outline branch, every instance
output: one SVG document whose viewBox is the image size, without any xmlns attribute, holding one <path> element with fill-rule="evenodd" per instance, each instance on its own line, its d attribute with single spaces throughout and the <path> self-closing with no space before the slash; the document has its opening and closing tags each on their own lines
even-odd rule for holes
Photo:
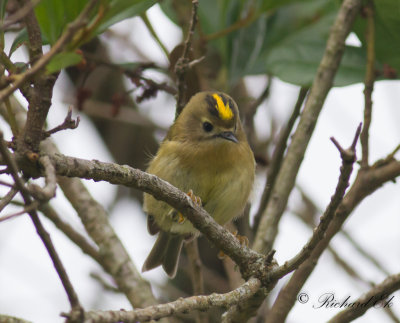
<svg viewBox="0 0 400 323">
<path fill-rule="evenodd" d="M 129 255 L 109 222 L 109 216 L 103 207 L 93 198 L 80 180 L 76 178 L 72 179 L 64 177 L 58 177 L 58 183 L 64 194 L 78 214 L 88 234 L 98 247 L 99 262 L 104 270 L 112 276 L 120 291 L 124 293 L 134 309 L 135 308 L 148 306 L 156 304 L 157 302 L 152 293 L 149 283 L 143 279 L 133 263 Z M 42 143 L 43 151 L 47 153 L 55 154 L 59 151 L 51 141 L 46 140 Z M 57 169 L 57 165 L 55 165 L 57 174 L 62 175 Z"/>
<path fill-rule="evenodd" d="M 40 27 L 33 10 L 33 6 L 31 6 L 24 16 L 24 20 L 26 27 L 28 35 L 28 47 L 29 57 L 32 64 L 38 60 L 43 55 L 42 46 L 42 41 Z M 17 0 L 23 11 L 25 7 L 29 7 L 31 3 L 31 0 Z"/>
<path fill-rule="evenodd" d="M 204 294 L 204 286 L 202 270 L 202 264 L 199 252 L 198 239 L 195 239 L 189 243 L 185 244 L 186 253 L 189 261 L 189 265 L 191 270 L 191 277 L 193 288 L 193 295 L 200 295 Z"/>
<path fill-rule="evenodd" d="M 83 311 L 79 302 L 78 297 L 71 283 L 63 265 L 55 249 L 50 236 L 44 228 L 36 211 L 32 210 L 28 212 L 40 238 L 45 246 L 60 279 L 67 294 L 71 306 L 71 310 L 74 319 L 78 318 Z M 18 168 L 16 164 L 4 143 L 2 131 L 0 133 L 0 152 L 7 164 L 11 172 L 11 174 L 15 182 L 16 187 L 21 194 L 27 207 L 32 204 L 31 198 L 24 187 L 24 183 L 18 174 Z"/>
<path fill-rule="evenodd" d="M 268 168 L 266 178 L 266 182 L 258 210 L 254 218 L 253 228 L 255 232 L 257 230 L 261 219 L 270 198 L 272 190 L 275 184 L 275 181 L 280 169 L 286 148 L 288 139 L 292 131 L 294 125 L 300 113 L 301 108 L 308 92 L 308 88 L 301 88 L 295 105 L 292 113 L 285 127 L 281 130 L 274 150 L 272 156 L 270 164 Z"/>
<path fill-rule="evenodd" d="M 375 27 L 373 1 L 367 1 L 367 5 L 363 8 L 363 12 L 365 13 L 367 21 L 366 28 L 367 58 L 366 73 L 364 82 L 365 86 L 364 91 L 364 99 L 365 103 L 364 112 L 364 127 L 361 134 L 362 157 L 361 162 L 361 167 L 365 168 L 369 166 L 368 160 L 369 158 L 369 130 L 371 122 L 372 106 L 372 94 L 374 86 L 375 74 Z"/>
<path fill-rule="evenodd" d="M 168 50 L 161 40 L 158 36 L 153 27 L 147 16 L 146 12 L 140 15 L 140 16 L 143 22 L 147 28 L 149 32 L 154 39 L 160 47 L 168 60 L 169 58 L 169 54 Z"/>
<path fill-rule="evenodd" d="M 302 201 L 305 206 L 303 210 L 296 209 L 291 211 L 296 215 L 308 226 L 312 229 L 315 225 L 314 220 L 314 214 L 322 213 L 319 209 L 311 199 L 299 186 L 297 188 L 302 197 Z M 356 251 L 385 275 L 389 276 L 390 274 L 378 260 L 369 252 L 362 246 L 343 228 L 340 233 Z M 350 265 L 346 264 L 344 260 L 343 261 L 338 253 L 330 246 L 328 246 L 328 251 L 332 254 L 334 258 L 343 268 L 350 276 L 362 280 L 358 274 L 355 274 L 355 271 L 350 268 Z M 364 282 L 368 283 L 367 281 L 363 280 Z"/>
<path fill-rule="evenodd" d="M 296 177 L 312 134 L 325 99 L 333 83 L 334 78 L 339 66 L 345 47 L 345 41 L 351 29 L 351 27 L 359 11 L 362 0 L 346 0 L 343 1 L 331 30 L 323 57 L 319 66 L 308 98 L 297 128 L 294 134 L 286 156 L 276 179 L 276 183 L 271 193 L 272 198 L 268 204 L 265 215 L 261 220 L 256 236 L 254 244 L 254 251 L 265 253 L 271 249 L 277 233 L 277 229 L 279 221 L 286 207 L 289 195 L 295 183 Z M 267 235 L 269 239 L 264 239 Z"/>
<path fill-rule="evenodd" d="M 27 321 L 27 320 L 11 316 L 2 314 L 0 316 L 0 322 L 13 323 L 32 323 L 31 321 Z"/>
<path fill-rule="evenodd" d="M 353 306 L 346 309 L 340 312 L 332 318 L 329 322 L 332 323 L 343 323 L 352 321 L 361 316 L 369 309 L 373 307 L 383 308 L 386 304 L 387 307 L 391 307 L 391 302 L 392 298 L 389 297 L 392 293 L 400 288 L 400 274 L 396 274 L 386 278 L 384 281 L 374 287 L 354 302 L 356 304 L 367 304 L 364 306 Z"/>
<path fill-rule="evenodd" d="M 0 204 L 0 213 L 12 200 L 18 192 L 18 191 L 14 185 L 6 195 L 2 198 L 1 197 Z"/>
<path fill-rule="evenodd" d="M 189 50 L 191 49 L 191 45 L 197 21 L 198 0 L 192 0 L 192 10 L 191 21 L 187 37 L 185 41 L 183 50 L 182 55 L 178 60 L 175 66 L 175 73 L 177 77 L 178 92 L 177 99 L 177 106 L 175 116 L 175 120 L 183 109 L 186 103 L 184 100 L 185 96 L 184 94 L 186 90 L 186 84 L 185 80 L 186 72 L 189 68 Z"/>
<path fill-rule="evenodd" d="M 56 169 L 57 174 L 62 176 L 92 179 L 96 181 L 103 181 L 135 188 L 148 193 L 159 199 L 164 201 L 183 214 L 192 222 L 194 226 L 208 238 L 212 243 L 235 261 L 243 272 L 245 277 L 250 277 L 256 271 L 259 275 L 264 276 L 269 264 L 255 263 L 255 261 L 264 258 L 263 256 L 242 245 L 230 232 L 220 225 L 202 208 L 194 204 L 192 200 L 184 193 L 172 185 L 156 176 L 130 167 L 126 165 L 120 165 L 112 163 L 106 163 L 95 160 L 91 161 L 82 159 L 65 156 L 58 154 L 48 155 Z"/>
<path fill-rule="evenodd" d="M 21 8 L 11 15 L 7 17 L 7 20 L 3 21 L 5 22 L 0 21 L 0 31 L 4 31 L 10 26 L 16 23 L 26 17 L 30 12 L 41 0 L 31 0 L 23 5 Z"/>
<path fill-rule="evenodd" d="M 50 130 L 47 131 L 43 134 L 45 138 L 48 137 L 57 132 L 60 131 L 68 129 L 76 129 L 78 126 L 80 122 L 80 118 L 78 115 L 75 121 L 72 118 L 72 108 L 73 107 L 69 106 L 66 118 L 64 119 L 63 123 Z"/>
<path fill-rule="evenodd" d="M 153 320 L 157 320 L 161 318 L 171 316 L 177 314 L 195 310 L 205 311 L 213 307 L 229 307 L 235 304 L 237 304 L 249 298 L 260 288 L 261 284 L 259 280 L 255 278 L 252 278 L 238 288 L 230 292 L 223 294 L 214 293 L 207 296 L 194 296 L 174 301 L 169 303 L 152 306 L 143 309 L 139 309 L 132 311 L 93 311 L 85 313 L 85 322 L 90 323 L 100 322 L 105 323 L 110 323 L 123 321 L 127 323 L 142 322 Z"/>
<path fill-rule="evenodd" d="M 345 191 L 349 185 L 349 181 L 356 158 L 355 151 L 356 143 L 359 137 L 361 129 L 361 123 L 357 129 L 352 143 L 348 150 L 343 149 L 335 139 L 331 138 L 339 150 L 342 160 L 342 165 L 340 171 L 340 175 L 335 192 L 329 204 L 320 220 L 318 227 L 313 230 L 313 234 L 310 239 L 300 252 L 291 259 L 285 262 L 283 265 L 273 269 L 269 273 L 269 278 L 271 282 L 275 282 L 300 266 L 309 256 L 323 238 L 326 231 L 333 218 L 343 198 Z M 241 304 L 241 308 L 231 309 L 228 314 L 230 318 L 227 322 L 241 322 L 246 321 L 249 317 L 253 316 L 255 312 L 268 294 L 262 290 L 256 293 L 252 299 L 249 299 L 247 304 Z M 268 317 L 269 322 L 284 322 L 283 318 L 278 316 L 285 312 L 278 306 L 269 312 Z M 287 303 L 283 302 L 284 306 Z"/>
<path fill-rule="evenodd" d="M 355 150 L 357 141 L 361 131 L 361 123 L 356 132 L 353 142 L 349 148 L 350 149 L 343 149 L 333 137 L 331 139 L 337 147 L 341 155 L 342 161 L 339 178 L 334 195 L 332 197 L 330 202 L 321 218 L 318 226 L 313 231 L 313 235 L 307 243 L 302 249 L 300 253 L 299 253 L 273 273 L 280 278 L 284 276 L 300 266 L 310 255 L 317 245 L 322 239 L 338 208 L 343 199 L 346 190 L 349 185 L 349 181 L 353 168 L 354 163 L 356 160 L 356 154 Z"/>
<path fill-rule="evenodd" d="M 44 171 L 45 181 L 45 186 L 42 188 L 35 184 L 30 184 L 28 187 L 31 195 L 42 202 L 47 202 L 56 195 L 56 189 L 57 187 L 55 170 L 53 165 L 48 157 L 49 156 L 41 156 L 39 159 L 39 164 L 43 167 Z"/>
<path fill-rule="evenodd" d="M 82 252 L 88 255 L 97 262 L 101 265 L 100 256 L 98 248 L 90 241 L 84 236 L 75 230 L 73 226 L 66 222 L 62 220 L 58 213 L 50 206 L 51 205 L 47 203 L 40 206 L 39 209 L 49 220 L 53 222 L 56 227 L 61 231 L 75 244 L 82 250 Z"/>
<path fill-rule="evenodd" d="M 271 309 L 270 313 L 275 313 L 275 316 L 269 315 L 267 322 L 284 322 L 290 310 L 294 306 L 297 295 L 317 264 L 320 256 L 328 246 L 331 240 L 340 230 L 345 221 L 354 209 L 362 200 L 375 191 L 385 183 L 389 181 L 393 181 L 396 177 L 400 176 L 400 161 L 392 160 L 391 162 L 377 168 L 371 167 L 366 170 L 359 171 L 353 184 L 336 211 L 335 216 L 327 230 L 324 237 L 312 252 L 309 258 L 295 271 L 287 284 L 281 289 L 275 302 Z"/>
<path fill-rule="evenodd" d="M 78 179 L 60 178 L 59 185 L 68 200 L 69 200 L 79 216 L 89 235 L 98 247 L 96 259 L 104 270 L 106 272 L 111 275 L 118 287 L 126 296 L 133 307 L 144 307 L 158 303 L 152 294 L 149 283 L 143 279 L 137 270 L 121 242 L 109 222 L 109 215 L 99 203 L 93 199 L 82 182 Z M 41 148 L 43 153 L 52 154 L 58 153 L 58 149 L 49 138 L 41 143 Z M 19 125 L 24 123 L 26 114 L 25 110 L 21 107 L 19 103 L 15 102 L 14 108 L 17 120 L 20 121 Z M 43 209 L 47 206 L 45 205 L 40 210 L 46 214 L 56 225 L 57 227 L 61 228 L 48 211 Z M 91 253 L 91 250 L 83 250 L 83 243 L 77 243 L 85 253 Z M 69 238 L 72 239 L 71 235 L 65 230 Z"/>
<path fill-rule="evenodd" d="M 30 204 L 25 206 L 24 209 L 18 212 L 7 215 L 0 217 L 0 222 L 2 222 L 8 220 L 17 216 L 19 216 L 37 209 L 39 205 L 39 201 L 35 201 Z"/>
</svg>

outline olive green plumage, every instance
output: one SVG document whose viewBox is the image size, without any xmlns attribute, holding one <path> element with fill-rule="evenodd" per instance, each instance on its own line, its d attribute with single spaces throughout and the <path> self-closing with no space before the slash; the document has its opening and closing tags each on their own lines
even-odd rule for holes
<svg viewBox="0 0 400 323">
<path fill-rule="evenodd" d="M 228 95 L 218 92 L 201 92 L 193 96 L 169 130 L 156 155 L 148 167 L 147 172 L 154 174 L 170 183 L 186 193 L 192 190 L 195 195 L 201 198 L 203 207 L 221 226 L 241 214 L 251 191 L 254 179 L 255 165 L 253 154 L 248 144 L 239 116 L 238 108 L 234 102 Z M 158 239 L 143 266 L 142 271 L 146 271 L 162 265 L 167 274 L 171 277 L 175 276 L 180 253 L 183 242 L 200 234 L 188 220 L 180 224 L 177 220 L 176 212 L 167 204 L 148 194 L 144 194 L 144 210 L 148 215 L 148 229 L 151 234 L 159 233 Z"/>
</svg>

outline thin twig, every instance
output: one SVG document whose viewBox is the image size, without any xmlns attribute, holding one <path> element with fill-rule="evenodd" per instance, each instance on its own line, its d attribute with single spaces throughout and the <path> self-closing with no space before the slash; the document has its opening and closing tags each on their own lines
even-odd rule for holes
<svg viewBox="0 0 400 323">
<path fill-rule="evenodd" d="M 25 206 L 24 209 L 18 212 L 7 215 L 0 217 L 0 222 L 2 222 L 10 219 L 30 212 L 37 209 L 39 205 L 39 203 L 38 201 L 34 201 L 30 204 Z"/>
<path fill-rule="evenodd" d="M 195 239 L 189 243 L 185 245 L 186 254 L 188 258 L 190 266 L 191 272 L 191 277 L 193 289 L 193 295 L 204 295 L 204 285 L 202 269 L 202 263 L 200 257 L 199 249 L 198 244 L 198 239 Z M 207 321 L 205 315 L 199 311 L 195 313 L 196 323 L 206 323 Z"/>
<path fill-rule="evenodd" d="M 11 16 L 7 17 L 7 20 L 2 23 L 0 21 L 0 31 L 5 30 L 10 26 L 16 23 L 24 18 L 41 0 L 32 0 L 28 2 L 22 7 L 13 14 Z"/>
<path fill-rule="evenodd" d="M 180 313 L 184 313 L 195 310 L 207 310 L 213 307 L 228 307 L 241 302 L 250 297 L 260 288 L 261 284 L 259 280 L 255 278 L 251 278 L 244 284 L 238 288 L 230 292 L 223 294 L 214 293 L 207 296 L 194 296 L 174 301 L 169 303 L 152 306 L 143 309 L 139 309 L 132 311 L 91 311 L 85 313 L 85 320 L 88 322 L 96 322 L 109 323 L 122 321 L 128 323 L 141 321 L 139 322 L 145 322 L 171 316 Z"/>
<path fill-rule="evenodd" d="M 297 187 L 302 197 L 303 202 L 306 206 L 306 210 L 302 211 L 297 209 L 291 211 L 295 214 L 307 225 L 312 228 L 315 226 L 314 219 L 314 214 L 322 213 L 319 209 L 311 199 L 300 187 Z M 390 274 L 378 260 L 369 252 L 363 247 L 343 228 L 340 233 L 355 249 L 361 255 L 372 264 L 385 275 L 389 276 Z M 335 251 L 329 245 L 328 249 L 332 254 L 335 259 L 344 267 L 349 266 L 343 264 L 343 261 L 341 261 Z M 351 272 L 344 268 L 348 272 L 350 276 L 352 276 Z"/>
<path fill-rule="evenodd" d="M 80 118 L 78 115 L 75 121 L 72 118 L 72 106 L 69 106 L 66 118 L 64 119 L 63 123 L 50 130 L 46 131 L 43 135 L 45 136 L 43 137 L 48 137 L 56 132 L 68 129 L 76 129 L 78 126 L 80 122 Z"/>
<path fill-rule="evenodd" d="M 112 285 L 108 282 L 105 279 L 101 274 L 95 273 L 90 273 L 90 277 L 92 278 L 100 284 L 106 292 L 107 291 L 112 292 L 116 294 L 120 294 L 123 292 L 116 287 Z"/>
<path fill-rule="evenodd" d="M 53 209 L 49 203 L 45 203 L 39 207 L 39 211 L 51 221 L 54 223 L 57 228 L 61 231 L 76 245 L 82 250 L 82 252 L 88 255 L 100 264 L 101 264 L 100 255 L 97 247 L 83 235 L 76 231 L 75 228 L 68 223 L 63 220 L 57 212 Z"/>
<path fill-rule="evenodd" d="M 0 314 L 0 322 L 11 323 L 32 323 L 32 321 L 28 321 L 24 319 L 11 316 L 2 314 Z"/>
<path fill-rule="evenodd" d="M 46 202 L 55 196 L 57 186 L 55 169 L 48 156 L 41 156 L 39 159 L 39 164 L 43 167 L 44 171 L 45 181 L 45 186 L 42 188 L 35 184 L 29 184 L 28 188 L 31 194 L 34 198 L 39 200 L 42 202 Z"/>
<path fill-rule="evenodd" d="M 195 30 L 197 19 L 198 0 L 192 0 L 192 8 L 191 21 L 187 37 L 185 41 L 183 50 L 182 55 L 178 60 L 175 66 L 175 73 L 177 77 L 177 85 L 178 89 L 177 100 L 177 105 L 176 109 L 175 118 L 176 119 L 183 109 L 186 103 L 184 102 L 186 87 L 186 73 L 189 67 L 189 52 L 192 45 L 192 41 Z"/>
<path fill-rule="evenodd" d="M 378 168 L 371 167 L 365 170 L 359 170 L 355 179 L 351 187 L 346 194 L 343 200 L 338 208 L 334 218 L 328 228 L 323 239 L 318 244 L 309 257 L 293 274 L 286 285 L 281 289 L 277 298 L 269 313 L 267 322 L 284 322 L 289 312 L 296 302 L 296 298 L 302 287 L 315 268 L 322 253 L 325 251 L 333 237 L 341 230 L 343 224 L 355 208 L 361 201 L 381 187 L 385 182 L 390 181 L 400 175 L 400 162 L 395 160 Z"/>
<path fill-rule="evenodd" d="M 275 181 L 280 169 L 284 155 L 287 145 L 288 139 L 293 129 L 295 122 L 300 114 L 300 111 L 306 97 L 309 88 L 301 88 L 299 92 L 297 100 L 292 113 L 285 127 L 281 131 L 278 138 L 278 141 L 273 152 L 270 164 L 267 171 L 266 178 L 266 183 L 264 189 L 257 212 L 254 218 L 253 231 L 256 232 L 258 228 L 261 218 L 268 204 Z"/>
<path fill-rule="evenodd" d="M 361 167 L 365 168 L 369 166 L 369 130 L 371 122 L 372 112 L 372 94 L 374 86 L 375 74 L 375 27 L 373 1 L 368 1 L 366 6 L 363 9 L 364 14 L 365 12 L 367 22 L 366 27 L 367 58 L 366 73 L 364 82 L 365 86 L 364 91 L 364 99 L 365 103 L 364 112 L 364 126 L 361 135 L 360 139 L 362 148 L 362 152 Z"/>
<path fill-rule="evenodd" d="M 94 199 L 79 178 L 69 178 L 58 176 L 58 183 L 64 194 L 75 210 L 91 239 L 95 242 L 98 247 L 99 263 L 104 270 L 112 276 L 120 291 L 126 295 L 133 308 L 141 308 L 156 304 L 157 302 L 151 291 L 149 283 L 142 278 L 139 272 L 133 263 L 129 255 L 109 222 L 109 215 L 101 204 Z M 43 152 L 58 155 L 59 151 L 51 140 L 47 140 L 42 143 Z M 58 166 L 55 164 L 58 175 L 61 175 L 57 170 Z"/>
<path fill-rule="evenodd" d="M 18 192 L 18 191 L 14 185 L 10 190 L 0 201 L 0 212 L 9 204 Z"/>
<path fill-rule="evenodd" d="M 71 310 L 78 318 L 82 313 L 82 309 L 77 295 L 71 283 L 59 256 L 55 249 L 50 236 L 44 228 L 36 211 L 32 210 L 28 212 L 36 229 L 38 234 L 46 248 L 49 255 L 57 272 L 67 294 L 71 306 Z M 23 198 L 26 205 L 31 205 L 32 201 L 24 185 L 24 183 L 18 174 L 18 167 L 4 143 L 3 134 L 0 130 L 0 152 L 9 167 L 16 186 Z"/>
<path fill-rule="evenodd" d="M 376 258 L 361 245 L 356 241 L 354 239 L 344 228 L 340 233 L 346 238 L 351 245 L 355 248 L 357 252 L 361 255 L 367 260 L 374 265 L 376 269 L 377 269 L 387 276 L 389 276 L 389 271 L 386 269 L 384 267 Z"/>
<path fill-rule="evenodd" d="M 361 316 L 369 309 L 373 307 L 376 308 L 393 307 L 393 296 L 389 296 L 396 290 L 400 289 L 400 274 L 396 274 L 386 278 L 386 279 L 379 284 L 374 287 L 355 301 L 354 300 L 354 304 L 365 304 L 362 306 L 350 306 L 346 309 L 340 312 L 331 319 L 328 323 L 343 323 L 352 321 Z"/>
<path fill-rule="evenodd" d="M 276 179 L 274 187 L 271 193 L 273 197 L 267 207 L 265 214 L 262 218 L 253 244 L 255 251 L 266 254 L 271 249 L 277 235 L 279 222 L 285 210 L 291 192 L 295 184 L 296 178 L 315 127 L 324 102 L 331 87 L 345 49 L 345 42 L 361 6 L 361 0 L 344 0 L 342 3 L 332 27 L 327 42 L 325 51 L 317 71 L 314 81 L 307 99 L 297 127 L 287 151 L 286 157 L 283 161 Z M 264 238 L 268 234 L 268 239 Z"/>
<path fill-rule="evenodd" d="M 357 129 L 353 142 L 348 149 L 343 149 L 333 137 L 331 139 L 337 147 L 341 155 L 342 161 L 338 183 L 334 194 L 332 197 L 330 202 L 321 218 L 318 226 L 313 231 L 313 235 L 307 243 L 298 254 L 291 259 L 286 261 L 284 265 L 280 267 L 280 270 L 276 270 L 274 274 L 281 278 L 295 269 L 308 258 L 312 251 L 322 239 L 340 204 L 345 194 L 346 189 L 349 185 L 349 180 L 353 169 L 353 165 L 356 160 L 355 146 L 361 131 L 361 123 Z"/>
<path fill-rule="evenodd" d="M 166 47 L 158 36 L 153 27 L 147 16 L 146 12 L 139 16 L 143 19 L 142 20 L 150 33 L 154 39 L 158 44 L 164 53 L 167 58 L 169 58 L 169 53 Z"/>
<path fill-rule="evenodd" d="M 9 98 L 6 98 L 4 102 L 4 103 L 6 107 L 8 118 L 8 122 L 12 131 L 13 135 L 14 136 L 18 136 L 18 132 L 19 134 L 17 123 L 14 115 L 12 110 L 11 103 Z"/>
<path fill-rule="evenodd" d="M 13 186 L 14 188 L 14 185 L 5 181 L 1 180 L 0 181 L 0 185 L 1 185 L 12 188 Z M 10 172 L 8 168 L 6 169 L 7 171 L 8 174 Z"/>
<path fill-rule="evenodd" d="M 185 244 L 186 253 L 189 260 L 191 271 L 193 290 L 193 295 L 200 295 L 204 294 L 204 286 L 202 270 L 202 263 L 200 257 L 198 243 L 198 239 L 195 239 L 189 243 Z"/>
<path fill-rule="evenodd" d="M 364 283 L 372 288 L 376 286 L 376 284 L 365 279 L 358 274 L 355 268 L 354 268 L 341 257 L 332 247 L 328 246 L 328 251 L 333 255 L 334 259 L 345 271 L 352 279 L 356 279 Z M 390 307 L 385 307 L 384 309 L 386 314 L 391 318 L 393 322 L 400 323 L 399 319 L 395 315 Z M 388 274 L 387 272 L 386 276 L 390 276 L 389 272 Z"/>
<path fill-rule="evenodd" d="M 266 86 L 262 93 L 257 97 L 257 99 L 252 102 L 248 107 L 245 112 L 245 115 L 244 120 L 247 121 L 253 118 L 258 108 L 269 96 L 272 83 L 272 78 L 269 74 L 268 77 L 267 84 Z"/>
</svg>

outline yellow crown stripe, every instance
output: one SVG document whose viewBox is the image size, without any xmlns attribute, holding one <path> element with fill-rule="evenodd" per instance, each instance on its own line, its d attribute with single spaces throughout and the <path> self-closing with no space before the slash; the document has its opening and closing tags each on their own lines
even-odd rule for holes
<svg viewBox="0 0 400 323">
<path fill-rule="evenodd" d="M 222 99 L 219 95 L 215 93 L 213 96 L 217 103 L 216 108 L 218 112 L 221 119 L 225 120 L 229 120 L 233 118 L 233 113 L 228 103 L 225 105 Z"/>
</svg>

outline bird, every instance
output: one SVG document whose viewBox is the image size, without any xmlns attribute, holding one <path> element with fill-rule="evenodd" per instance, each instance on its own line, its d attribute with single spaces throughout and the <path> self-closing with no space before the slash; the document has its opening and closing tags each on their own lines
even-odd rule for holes
<svg viewBox="0 0 400 323">
<path fill-rule="evenodd" d="M 205 91 L 194 94 L 169 129 L 156 154 L 151 160 L 147 169 L 148 173 L 155 175 L 173 185 L 190 196 L 194 202 L 201 205 L 214 219 L 218 223 L 222 225 L 241 215 L 252 190 L 255 174 L 255 162 L 253 153 L 249 145 L 241 122 L 237 105 L 229 95 L 221 92 Z M 178 212 L 166 203 L 157 199 L 148 193 L 144 193 L 143 209 L 147 216 L 147 228 L 151 235 L 159 234 L 142 268 L 142 272 L 148 271 L 161 265 L 168 276 L 174 278 L 177 271 L 180 253 L 184 242 L 190 241 L 200 235 L 198 230 Z"/>
</svg>

